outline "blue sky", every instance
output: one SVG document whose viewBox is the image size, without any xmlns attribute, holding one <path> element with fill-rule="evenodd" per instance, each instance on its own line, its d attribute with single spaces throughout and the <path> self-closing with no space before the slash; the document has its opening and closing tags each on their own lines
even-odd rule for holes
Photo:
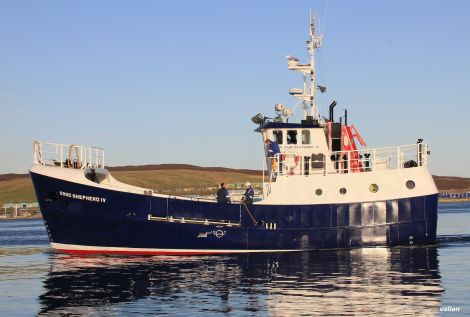
<svg viewBox="0 0 470 317">
<path fill-rule="evenodd" d="M 320 111 L 326 115 L 328 105 L 334 98 L 339 102 L 338 109 L 348 108 L 350 122 L 356 125 L 369 146 L 378 147 L 415 143 L 419 136 L 429 143 L 432 153 L 430 166 L 432 174 L 470 177 L 468 137 L 469 133 L 470 101 L 470 1 L 460 0 L 330 1 L 43 1 L 0 0 L 0 173 L 25 173 L 32 163 L 32 140 L 104 146 L 108 165 L 128 165 L 174 163 L 261 169 L 263 156 L 262 143 L 250 119 L 257 112 L 271 116 L 275 102 L 292 105 L 297 101 L 288 95 L 288 89 L 302 86 L 299 74 L 288 71 L 285 58 L 287 53 L 304 58 L 310 8 L 319 17 L 325 40 L 319 56 L 318 83 L 329 87 L 320 100 Z"/>
</svg>

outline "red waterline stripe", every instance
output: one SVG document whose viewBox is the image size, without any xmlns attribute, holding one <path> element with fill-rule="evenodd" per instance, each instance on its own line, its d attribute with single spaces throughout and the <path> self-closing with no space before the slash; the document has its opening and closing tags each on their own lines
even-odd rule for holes
<svg viewBox="0 0 470 317">
<path fill-rule="evenodd" d="M 184 251 L 180 252 L 176 251 L 135 251 L 113 250 L 77 250 L 59 249 L 55 249 L 61 252 L 68 254 L 98 254 L 121 255 L 195 255 L 216 254 L 239 253 L 245 253 L 243 252 L 224 252 L 218 251 L 214 252 L 196 251 Z"/>
</svg>

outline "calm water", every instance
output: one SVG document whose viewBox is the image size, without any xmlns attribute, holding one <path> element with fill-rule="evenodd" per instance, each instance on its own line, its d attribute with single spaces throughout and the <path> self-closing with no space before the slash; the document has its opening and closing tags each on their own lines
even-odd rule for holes
<svg viewBox="0 0 470 317">
<path fill-rule="evenodd" d="M 351 314 L 363 316 L 368 315 L 457 316 L 470 315 L 470 204 L 448 204 L 439 206 L 438 245 L 426 247 L 378 248 L 284 254 L 196 257 L 142 257 L 70 256 L 50 252 L 46 233 L 41 220 L 0 221 L 0 316 L 125 316 L 134 315 L 205 316 L 295 316 Z M 460 308 L 460 312 L 440 312 L 441 308 Z"/>
</svg>

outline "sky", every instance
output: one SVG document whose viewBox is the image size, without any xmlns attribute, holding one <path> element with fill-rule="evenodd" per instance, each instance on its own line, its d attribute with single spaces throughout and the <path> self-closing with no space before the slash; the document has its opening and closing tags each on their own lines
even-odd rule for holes
<svg viewBox="0 0 470 317">
<path fill-rule="evenodd" d="M 289 54 L 305 59 L 305 42 L 308 38 L 309 11 L 314 13 L 324 34 L 324 43 L 318 55 L 317 83 L 327 87 L 327 92 L 319 98 L 319 111 L 326 116 L 331 100 L 338 100 L 337 112 L 348 108 L 348 122 L 355 124 L 370 148 L 412 144 L 420 137 L 431 146 L 430 169 L 434 175 L 470 177 L 470 147 L 466 147 L 470 133 L 470 0 L 440 0 L 350 1 L 346 0 L 232 1 L 153 1 L 149 0 L 55 1 L 0 0 L 0 173 L 26 173 L 32 162 L 34 140 L 102 147 L 106 149 L 106 163 L 111 166 L 172 163 L 262 169 L 263 143 L 250 118 L 259 112 L 271 117 L 275 103 L 293 106 L 297 100 L 288 95 L 289 88 L 301 87 L 301 75 L 288 70 L 285 56 Z"/>
</svg>

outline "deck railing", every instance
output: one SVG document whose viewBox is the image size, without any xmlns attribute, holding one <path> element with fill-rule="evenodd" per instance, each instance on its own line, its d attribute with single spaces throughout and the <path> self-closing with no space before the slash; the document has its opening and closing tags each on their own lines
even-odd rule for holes
<svg viewBox="0 0 470 317">
<path fill-rule="evenodd" d="M 270 166 L 270 177 L 302 175 L 337 173 L 353 173 L 400 169 L 427 165 L 428 151 L 427 145 L 423 143 L 409 145 L 383 148 L 368 149 L 352 151 L 344 151 L 332 152 L 327 156 L 322 154 L 318 154 L 310 156 L 304 156 L 296 154 L 283 153 L 275 155 L 275 163 Z"/>
<path fill-rule="evenodd" d="M 34 155 L 33 164 L 51 166 L 80 169 L 91 168 L 104 168 L 104 149 L 95 147 L 88 147 L 71 144 L 70 145 L 35 141 L 34 144 Z"/>
</svg>

